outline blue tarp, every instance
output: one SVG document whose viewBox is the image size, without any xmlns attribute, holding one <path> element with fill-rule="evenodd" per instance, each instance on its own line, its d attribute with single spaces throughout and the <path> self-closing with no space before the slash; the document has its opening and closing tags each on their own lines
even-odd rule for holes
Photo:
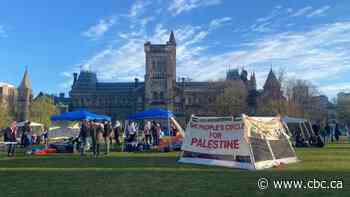
<svg viewBox="0 0 350 197">
<path fill-rule="evenodd" d="M 153 109 L 144 110 L 146 111 L 136 113 L 129 116 L 128 119 L 131 120 L 136 120 L 153 119 L 167 119 L 172 117 L 175 115 L 170 111 L 159 108 L 151 108 Z"/>
<path fill-rule="evenodd" d="M 108 121 L 111 121 L 111 118 L 108 116 L 95 114 L 87 111 L 82 110 L 80 111 L 66 112 L 59 115 L 52 116 L 51 119 L 53 121 L 72 121 L 89 120 Z"/>
</svg>

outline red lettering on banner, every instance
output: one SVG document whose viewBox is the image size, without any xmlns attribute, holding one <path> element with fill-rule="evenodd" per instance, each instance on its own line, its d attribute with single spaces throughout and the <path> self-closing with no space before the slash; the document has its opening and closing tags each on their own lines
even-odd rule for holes
<svg viewBox="0 0 350 197">
<path fill-rule="evenodd" d="M 192 145 L 198 142 L 198 139 L 196 138 L 192 138 L 191 142 L 191 146 Z"/>
<path fill-rule="evenodd" d="M 202 148 L 213 149 L 239 149 L 239 141 L 238 139 L 230 140 L 210 139 L 208 141 L 207 139 L 197 138 L 192 138 L 191 142 L 191 146 L 194 146 Z"/>
<path fill-rule="evenodd" d="M 239 145 L 241 145 L 239 143 L 240 141 L 236 139 L 235 141 L 234 139 L 234 149 L 239 149 Z"/>
<path fill-rule="evenodd" d="M 193 128 L 205 130 L 221 131 L 225 130 L 226 131 L 230 131 L 239 130 L 243 129 L 243 125 L 242 123 L 236 124 L 201 124 L 191 123 L 190 127 Z"/>
<path fill-rule="evenodd" d="M 209 138 L 221 139 L 222 138 L 222 134 L 219 132 L 209 132 Z"/>
</svg>

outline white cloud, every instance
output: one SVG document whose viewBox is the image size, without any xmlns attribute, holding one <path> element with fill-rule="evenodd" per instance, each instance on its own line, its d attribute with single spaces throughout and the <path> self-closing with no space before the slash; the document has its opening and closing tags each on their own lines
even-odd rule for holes
<svg viewBox="0 0 350 197">
<path fill-rule="evenodd" d="M 207 27 L 189 25 L 177 26 L 174 30 L 177 43 L 177 66 L 178 76 L 188 76 L 196 80 L 212 80 L 223 78 L 228 66 L 244 65 L 247 70 L 257 72 L 257 79 L 260 86 L 264 83 L 268 70 L 272 64 L 276 70 L 280 67 L 285 67 L 289 76 L 293 76 L 314 81 L 335 78 L 342 72 L 350 71 L 350 22 L 342 22 L 326 24 L 310 27 L 308 31 L 296 32 L 272 33 L 271 26 L 276 20 L 272 20 L 281 14 L 286 14 L 285 9 L 277 8 L 268 16 L 257 19 L 256 23 L 250 26 L 249 30 L 260 32 L 270 32 L 243 44 L 240 49 L 227 49 L 223 51 L 220 45 L 210 46 L 206 43 L 206 38 L 213 33 L 212 29 L 231 21 L 230 17 L 219 18 L 211 21 Z M 89 59 L 83 62 L 84 68 L 88 68 L 98 73 L 99 81 L 129 81 L 136 77 L 143 79 L 145 70 L 144 43 L 148 40 L 154 43 L 164 43 L 168 40 L 170 31 L 166 24 L 160 23 L 154 27 L 148 23 L 158 16 L 147 17 L 141 10 L 129 13 L 127 22 L 135 26 L 118 34 L 122 42 L 112 43 Z M 290 16 L 305 16 L 312 11 L 312 7 L 304 7 L 293 14 L 291 10 Z M 201 1 L 185 1 L 191 3 L 197 3 Z M 286 23 L 289 27 L 295 23 Z M 327 89 L 324 85 L 320 88 Z M 182 12 L 188 10 L 182 10 L 178 14 Z M 146 19 L 143 23 L 141 19 Z M 211 51 L 206 50 L 210 47 Z"/>
<path fill-rule="evenodd" d="M 143 44 L 148 40 L 154 43 L 164 43 L 169 39 L 170 31 L 161 24 L 157 24 L 149 37 L 143 29 L 137 32 L 132 32 L 120 33 L 119 37 L 123 39 L 124 44 L 120 45 L 110 46 L 101 51 L 83 63 L 83 68 L 97 72 L 100 80 L 105 81 L 129 81 L 136 76 L 143 80 L 145 65 Z M 178 45 L 177 50 L 177 55 L 178 69 L 180 73 L 185 73 L 187 67 L 183 65 L 190 65 L 195 62 L 199 55 L 206 49 L 206 45 L 198 46 L 209 34 L 208 30 L 198 26 L 185 25 L 174 29 L 176 40 Z"/>
<path fill-rule="evenodd" d="M 115 24 L 115 19 L 102 19 L 95 25 L 90 27 L 87 31 L 83 32 L 83 36 L 85 36 L 91 39 L 97 39 L 105 34 L 110 28 L 112 26 Z"/>
<path fill-rule="evenodd" d="M 224 18 L 219 18 L 211 20 L 209 26 L 211 30 L 216 29 L 224 25 L 232 20 L 232 18 L 230 17 L 222 17 Z"/>
<path fill-rule="evenodd" d="M 167 9 L 172 12 L 173 15 L 177 15 L 183 12 L 189 11 L 196 8 L 209 6 L 221 4 L 221 0 L 172 0 L 172 1 Z"/>
<path fill-rule="evenodd" d="M 326 5 L 327 6 L 323 6 L 323 7 L 316 10 L 315 10 L 307 15 L 307 17 L 310 17 L 308 18 L 318 16 L 322 16 L 324 13 L 325 12 L 329 9 L 330 9 L 330 6 Z"/>
<path fill-rule="evenodd" d="M 8 35 L 6 31 L 4 26 L 0 25 L 0 38 L 4 38 L 8 37 Z"/>
<path fill-rule="evenodd" d="M 305 7 L 300 9 L 290 16 L 294 17 L 306 15 L 307 13 L 313 9 L 311 6 L 307 6 Z"/>
<path fill-rule="evenodd" d="M 293 11 L 293 9 L 291 8 L 287 8 L 286 12 L 287 10 L 287 13 L 292 13 Z"/>
<path fill-rule="evenodd" d="M 336 83 L 328 85 L 322 86 L 319 89 L 322 94 L 326 94 L 332 97 L 334 97 L 340 92 L 350 92 L 350 82 L 339 82 L 341 83 Z"/>
<path fill-rule="evenodd" d="M 143 13 L 144 13 L 146 7 L 151 4 L 151 1 L 142 0 L 138 0 L 131 6 L 131 10 L 130 8 L 128 16 L 132 18 L 132 17 L 136 17 L 142 14 Z"/>
<path fill-rule="evenodd" d="M 266 22 L 262 23 L 257 23 L 250 26 L 250 30 L 254 32 L 266 33 L 267 32 L 272 31 L 272 30 L 269 26 L 273 23 L 269 22 Z"/>
</svg>

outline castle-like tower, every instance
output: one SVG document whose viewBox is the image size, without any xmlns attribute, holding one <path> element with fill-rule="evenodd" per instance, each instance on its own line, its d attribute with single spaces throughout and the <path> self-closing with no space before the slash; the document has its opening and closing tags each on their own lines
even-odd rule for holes
<svg viewBox="0 0 350 197">
<path fill-rule="evenodd" d="M 152 44 L 149 42 L 144 43 L 145 59 L 146 68 L 145 77 L 145 108 L 154 107 L 160 107 L 169 109 L 173 110 L 174 106 L 174 102 L 176 85 L 176 43 L 175 36 L 172 30 L 170 35 L 169 40 L 166 44 Z"/>
<path fill-rule="evenodd" d="M 262 96 L 264 100 L 264 98 L 268 98 L 274 100 L 278 100 L 283 99 L 283 93 L 281 89 L 281 85 L 273 71 L 272 68 L 271 68 L 263 88 Z"/>
<path fill-rule="evenodd" d="M 18 88 L 17 107 L 17 121 L 22 121 L 29 120 L 30 116 L 30 112 L 29 109 L 31 100 L 32 90 L 31 83 L 29 77 L 28 70 L 26 69 L 22 80 Z"/>
</svg>

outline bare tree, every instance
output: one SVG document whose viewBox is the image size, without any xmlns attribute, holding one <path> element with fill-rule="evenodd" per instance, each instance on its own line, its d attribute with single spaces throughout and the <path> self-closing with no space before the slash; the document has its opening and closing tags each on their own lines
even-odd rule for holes
<svg viewBox="0 0 350 197">
<path fill-rule="evenodd" d="M 215 105 L 214 105 L 217 110 L 217 114 L 224 115 L 239 115 L 242 113 L 246 113 L 247 111 L 247 99 L 248 93 L 244 83 L 241 81 L 228 81 L 224 84 L 225 86 L 222 93 L 216 98 Z"/>
</svg>

